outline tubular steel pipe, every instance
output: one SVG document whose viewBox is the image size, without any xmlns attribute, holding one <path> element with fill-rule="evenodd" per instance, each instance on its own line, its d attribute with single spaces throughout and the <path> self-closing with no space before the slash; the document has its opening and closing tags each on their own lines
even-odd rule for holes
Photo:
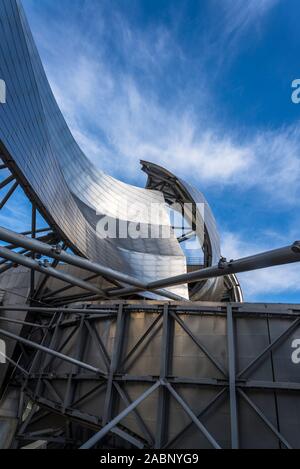
<svg viewBox="0 0 300 469">
<path fill-rule="evenodd" d="M 42 265 L 37 261 L 24 256 L 9 250 L 3 247 L 0 247 L 0 256 L 9 260 L 16 264 L 22 265 L 29 268 L 42 273 L 48 275 L 52 276 L 58 279 L 97 294 L 105 297 L 104 293 L 101 289 L 90 283 L 77 278 L 67 273 L 54 269 L 53 267 Z"/>
<path fill-rule="evenodd" d="M 0 329 L 0 335 L 14 340 L 30 347 L 36 349 L 53 356 L 67 362 L 101 375 L 102 377 L 106 378 L 105 373 L 101 370 L 97 368 L 80 361 L 56 351 L 53 350 L 41 345 L 9 332 L 2 329 Z"/>
<path fill-rule="evenodd" d="M 20 325 L 33 327 L 35 328 L 48 329 L 48 326 L 37 323 L 27 322 L 15 319 L 8 318 L 0 316 L 0 321 L 6 322 L 14 324 L 18 324 Z"/>
<path fill-rule="evenodd" d="M 118 280 L 118 281 L 144 289 L 145 285 L 137 279 L 135 278 L 95 263 L 81 257 L 69 254 L 55 247 L 47 245 L 38 241 L 16 233 L 3 227 L 0 227 L 0 240 L 26 248 L 32 251 L 64 262 L 104 276 L 111 279 Z"/>
<path fill-rule="evenodd" d="M 81 314 L 85 315 L 98 314 L 107 314 L 108 309 L 110 313 L 117 313 L 117 309 L 115 312 L 113 309 L 113 304 L 111 308 L 108 306 L 106 306 L 102 309 L 85 308 L 86 309 L 80 308 L 63 308 L 39 307 L 21 306 L 15 305 L 17 306 L 0 306 L 0 311 L 9 311 L 39 313 L 53 313 L 76 314 Z"/>
<path fill-rule="evenodd" d="M 296 241 L 293 245 L 243 258 L 237 260 L 225 261 L 221 261 L 218 265 L 196 271 L 186 274 L 173 277 L 159 281 L 151 282 L 148 285 L 148 289 L 161 288 L 184 283 L 189 283 L 210 278 L 221 277 L 227 275 L 257 270 L 270 267 L 299 262 L 300 260 L 300 241 Z"/>
<path fill-rule="evenodd" d="M 128 287 L 111 291 L 110 296 L 112 297 L 144 291 L 151 291 L 172 286 L 218 277 L 276 266 L 298 262 L 300 261 L 300 241 L 296 241 L 293 245 L 236 260 L 227 261 L 222 259 L 217 265 L 192 272 L 144 284 L 137 279 L 132 277 L 75 255 L 71 255 L 63 251 L 56 247 L 50 246 L 36 240 L 30 239 L 0 226 L 0 239 L 9 243 L 15 244 L 22 247 L 84 269 L 133 286 L 138 288 Z"/>
<path fill-rule="evenodd" d="M 12 231 L 2 227 L 0 227 L 0 239 L 18 246 L 25 247 L 32 252 L 36 252 L 61 261 L 87 270 L 124 283 L 138 287 L 136 291 L 145 290 L 147 289 L 145 285 L 137 279 L 105 267 L 75 255 L 71 255 L 63 251 L 59 252 L 56 247 L 50 246 L 37 240 L 28 238 L 23 235 L 15 233 Z M 162 291 L 156 292 L 161 296 L 168 298 L 175 301 L 182 301 L 186 299 L 170 292 Z M 101 289 L 101 296 L 107 296 Z"/>
<path fill-rule="evenodd" d="M 294 244 L 286 247 L 235 260 L 227 261 L 220 261 L 218 265 L 206 268 L 189 273 L 148 283 L 146 289 L 150 291 L 160 288 L 164 288 L 185 283 L 191 283 L 202 280 L 250 271 L 287 264 L 299 262 L 300 260 L 300 241 L 296 241 Z M 127 288 L 115 290 L 110 292 L 110 296 L 112 297 L 131 294 L 138 291 L 138 290 L 129 287 Z"/>
</svg>

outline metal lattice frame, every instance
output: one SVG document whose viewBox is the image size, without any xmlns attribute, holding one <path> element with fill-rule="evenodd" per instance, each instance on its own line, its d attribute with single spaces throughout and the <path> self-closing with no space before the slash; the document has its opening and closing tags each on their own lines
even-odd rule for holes
<svg viewBox="0 0 300 469">
<path fill-rule="evenodd" d="M 18 337 L 1 329 L 0 335 L 23 343 L 28 359 L 17 360 L 15 380 L 22 388 L 21 399 L 26 408 L 28 397 L 39 410 L 31 413 L 25 421 L 20 420 L 17 438 L 20 442 L 42 440 L 64 446 L 70 444 L 74 446 L 81 444 L 84 449 L 97 445 L 111 445 L 111 439 L 117 436 L 130 445 L 140 448 L 170 448 L 179 447 L 182 436 L 194 425 L 214 448 L 221 448 L 220 444 L 208 429 L 203 419 L 208 412 L 212 412 L 222 400 L 228 399 L 230 404 L 231 448 L 239 448 L 239 400 L 244 401 L 260 419 L 283 447 L 288 448 L 293 446 L 249 395 L 254 390 L 270 394 L 286 392 L 299 395 L 300 383 L 269 381 L 262 381 L 252 378 L 253 372 L 300 326 L 300 309 L 271 306 L 260 310 L 253 305 L 230 304 L 216 307 L 200 305 L 178 304 L 116 304 L 110 303 L 91 308 L 57 310 L 50 320 L 46 316 L 39 333 L 41 343 Z M 279 318 L 289 320 L 289 326 L 245 367 L 237 372 L 236 357 L 238 351 L 236 347 L 235 320 L 242 317 L 266 319 Z M 172 330 L 176 322 L 222 375 L 222 379 L 170 376 L 170 367 L 174 337 Z M 185 323 L 184 317 L 192 315 L 222 317 L 227 317 L 227 363 L 226 368 Z M 52 435 L 45 429 L 33 434 L 28 430 L 36 418 L 45 411 L 63 416 L 69 425 L 78 424 L 84 428 L 97 431 L 87 442 L 71 441 L 63 430 L 57 438 Z M 124 372 L 124 365 L 155 337 L 160 327 L 162 332 L 160 373 L 156 376 L 136 376 Z M 125 326 L 133 311 L 139 311 L 146 315 L 155 311 L 156 318 L 137 340 L 131 350 L 124 354 Z M 200 398 L 202 389 L 210 388 L 215 390 L 215 396 L 198 415 L 176 387 L 180 385 L 186 388 L 197 386 Z M 172 439 L 168 440 L 169 402 L 171 395 L 192 421 Z M 109 354 L 95 327 L 96 322 L 109 318 L 117 325 L 112 353 Z M 138 411 L 138 406 L 158 389 L 158 394 L 152 414 L 157 416 L 155 435 L 150 430 Z M 83 346 L 88 336 L 102 355 L 106 369 L 99 369 L 83 361 Z M 80 403 L 97 393 L 100 388 L 105 389 L 105 404 L 103 410 L 91 415 L 80 410 Z M 147 390 L 132 402 L 126 391 L 127 383 L 143 383 Z M 71 367 L 67 373 L 59 376 L 50 368 L 54 358 L 70 363 Z M 78 338 L 75 356 L 70 357 L 60 352 L 76 332 Z M 140 432 L 135 434 L 121 422 L 131 413 L 135 416 Z M 79 384 L 86 381 L 93 382 L 93 388 L 78 399 L 75 391 Z M 58 380 L 64 385 L 65 393 L 63 401 L 55 389 Z M 113 406 L 118 397 L 123 401 L 125 408 L 120 412 Z M 59 340 L 59 330 L 70 328 L 63 344 Z M 41 359 L 38 373 L 33 367 Z"/>
</svg>

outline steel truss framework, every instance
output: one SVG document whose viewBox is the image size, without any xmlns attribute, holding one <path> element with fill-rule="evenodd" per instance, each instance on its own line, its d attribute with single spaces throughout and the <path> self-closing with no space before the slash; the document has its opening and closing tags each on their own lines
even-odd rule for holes
<svg viewBox="0 0 300 469">
<path fill-rule="evenodd" d="M 190 285 L 191 298 L 197 299 L 204 281 L 224 278 L 229 298 L 242 299 L 240 287 L 234 274 L 300 261 L 300 242 L 272 251 L 233 261 L 218 258 L 218 242 L 213 217 L 207 206 L 208 223 L 204 233 L 204 268 L 179 275 L 157 280 L 148 281 L 142 276 L 132 276 L 124 271 L 81 257 L 84 250 L 77 249 L 72 230 L 67 236 L 51 211 L 42 204 L 38 186 L 30 184 L 20 163 L 23 158 L 23 150 L 15 160 L 0 139 L 0 171 L 6 173 L 0 184 L 0 210 L 6 207 L 21 187 L 32 204 L 30 230 L 17 234 L 0 226 L 0 280 L 19 266 L 27 268 L 30 279 L 28 292 L 22 305 L 0 305 L 0 336 L 11 346 L 5 380 L 0 383 L 1 398 L 9 388 L 19 392 L 18 425 L 13 444 L 16 448 L 35 441 L 46 441 L 49 447 L 83 447 L 192 448 L 234 448 L 255 447 L 300 448 L 299 369 L 291 360 L 291 340 L 300 338 L 300 306 L 288 306 L 182 302 L 182 297 L 167 289 L 176 286 Z M 183 203 L 202 199 L 202 195 L 167 171 L 150 163 L 142 162 L 144 171 L 148 174 L 148 188 L 161 191 L 167 201 Z M 175 302 L 137 302 L 131 301 L 146 293 L 169 299 Z M 195 233 L 194 207 L 191 214 L 191 232 L 178 239 L 179 244 Z M 20 12 L 14 1 L 8 3 L 0 0 L 4 18 L 8 7 Z M 39 228 L 37 220 L 39 212 L 48 226 Z M 17 122 L 22 113 L 19 108 L 17 113 L 7 115 Z M 48 85 L 44 82 L 41 89 L 43 97 Z M 48 288 L 54 278 L 57 283 L 56 288 Z M 29 148 L 27 156 L 37 154 Z M 11 67 L 19 61 L 10 61 Z M 84 275 L 77 275 L 80 268 Z"/>
<path fill-rule="evenodd" d="M 146 290 L 153 291 L 177 300 L 164 289 L 170 285 L 237 273 L 242 271 L 299 261 L 299 243 L 274 251 L 235 261 L 221 260 L 217 265 L 179 276 L 147 284 L 68 252 L 68 245 L 60 236 L 55 227 L 37 228 L 37 208 L 30 194 L 32 205 L 31 230 L 18 234 L 0 227 L 0 240 L 7 245 L 0 247 L 1 262 L 0 275 L 19 265 L 28 267 L 31 279 L 27 305 L 20 307 L 1 307 L 6 317 L 0 317 L 2 323 L 23 326 L 20 336 L 1 328 L 0 336 L 16 345 L 14 354 L 8 358 L 10 368 L 8 375 L 20 392 L 17 431 L 14 446 L 19 447 L 34 441 L 47 441 L 49 447 L 102 447 L 173 448 L 231 447 L 235 448 L 260 445 L 265 439 L 264 431 L 254 426 L 257 440 L 243 441 L 245 404 L 274 438 L 269 443 L 271 447 L 300 447 L 300 442 L 288 438 L 281 430 L 282 422 L 277 395 L 298 394 L 300 387 L 298 380 L 281 381 L 276 378 L 274 369 L 270 380 L 253 379 L 252 373 L 266 361 L 273 360 L 272 355 L 297 329 L 300 323 L 300 309 L 294 308 L 262 309 L 258 311 L 246 305 L 234 304 L 204 307 L 201 303 L 126 304 L 111 301 Z M 270 335 L 268 344 L 242 369 L 236 369 L 241 352 L 237 348 L 236 322 L 247 313 L 247 318 L 255 317 L 264 323 L 278 318 L 289 321 L 287 328 L 273 340 Z M 203 368 L 209 367 L 210 373 L 205 377 L 195 372 L 188 376 L 173 373 L 172 368 L 177 359 L 174 355 L 176 326 L 190 339 L 200 352 L 208 361 Z M 226 364 L 215 355 L 214 346 L 207 346 L 186 320 L 190 317 L 211 318 L 222 322 L 226 318 L 226 342 L 223 346 Z M 127 373 L 126 364 L 137 360 L 144 348 L 159 337 L 159 370 L 148 375 Z M 126 331 L 135 312 L 154 318 L 131 345 L 130 350 L 126 349 Z M 101 323 L 106 321 L 116 326 L 111 350 L 101 334 Z M 229 419 L 221 433 L 215 424 L 208 420 L 224 407 Z M 174 401 L 185 415 L 178 421 L 188 420 L 183 428 L 172 422 Z M 83 268 L 87 275 L 81 278 L 58 268 L 62 264 Z M 112 281 L 112 286 L 103 290 L 93 283 L 100 275 Z M 90 341 L 91 353 L 99 356 L 95 364 L 85 360 L 87 341 Z M 52 277 L 63 283 L 56 290 L 47 291 L 47 284 Z M 18 176 L 12 174 L 1 184 L 16 186 Z M 7 317 L 10 310 L 25 314 L 24 320 Z M 139 410 L 151 398 L 153 402 L 146 414 Z M 81 302 L 104 301 L 108 303 L 90 307 Z M 9 189 L 2 206 L 9 202 L 14 193 Z M 275 410 L 271 416 L 265 411 L 273 401 Z M 199 407 L 189 402 L 195 391 Z M 80 301 L 80 309 L 66 306 Z M 76 349 L 67 350 L 75 337 Z M 93 404 L 88 411 L 83 407 L 87 401 Z M 189 435 L 198 428 L 198 439 Z M 100 406 L 97 399 L 99 394 L 104 396 Z M 263 406 L 255 397 L 256 392 L 263 401 Z M 67 367 L 59 374 L 60 363 Z M 149 415 L 155 415 L 154 423 L 149 421 Z M 75 287 L 79 288 L 79 293 L 71 293 Z M 126 420 L 134 416 L 135 424 Z M 96 365 L 101 354 L 101 367 Z M 135 390 L 135 386 L 140 386 L 140 393 Z"/>
<path fill-rule="evenodd" d="M 236 341 L 234 323 L 246 306 L 228 304 L 227 306 L 202 308 L 191 303 L 183 306 L 166 304 L 153 306 L 121 304 L 98 305 L 96 309 L 66 308 L 67 304 L 75 301 L 104 299 L 138 292 L 143 288 L 151 290 L 154 286 L 140 284 L 128 277 L 120 279 L 120 274 L 66 252 L 67 245 L 51 227 L 37 229 L 37 209 L 33 203 L 31 230 L 20 235 L 0 228 L 0 240 L 10 244 L 0 248 L 2 258 L 1 274 L 18 265 L 26 266 L 31 270 L 30 306 L 23 306 L 24 321 L 2 317 L 1 322 L 21 325 L 26 333 L 19 336 L 1 328 L 0 336 L 17 343 L 14 357 L 8 357 L 15 386 L 20 387 L 19 420 L 14 446 L 18 447 L 30 442 L 42 440 L 55 447 L 127 446 L 141 448 L 180 448 L 186 434 L 196 427 L 199 432 L 199 443 L 192 443 L 193 447 L 240 447 L 239 401 L 246 403 L 274 436 L 279 446 L 291 449 L 292 445 L 281 433 L 277 414 L 276 422 L 268 417 L 252 398 L 251 390 L 270 394 L 272 399 L 275 393 L 294 393 L 300 391 L 300 383 L 269 381 L 251 380 L 251 371 L 264 360 L 269 360 L 272 353 L 300 324 L 300 311 L 283 311 L 279 313 L 292 321 L 290 326 L 253 359 L 244 370 L 236 372 Z M 217 378 L 203 377 L 170 376 L 170 368 L 173 357 L 175 323 L 188 336 L 221 375 Z M 299 258 L 298 243 L 278 251 L 244 260 L 228 263 L 224 261 L 217 266 L 161 282 L 165 286 L 174 282 L 192 281 L 211 276 L 286 262 L 296 262 Z M 222 364 L 183 320 L 186 314 L 196 316 L 227 317 L 227 365 Z M 127 362 L 135 358 L 144 345 L 152 341 L 161 329 L 160 368 L 156 376 L 130 375 L 125 371 Z M 124 332 L 132 311 L 155 316 L 151 323 L 126 353 L 124 351 L 126 336 Z M 230 417 L 230 429 L 224 429 L 224 437 L 220 440 L 204 419 L 228 400 Z M 170 433 L 170 399 L 177 402 L 190 421 L 174 435 Z M 108 319 L 117 324 L 113 348 L 109 353 L 96 325 Z M 85 362 L 83 358 L 87 335 L 103 358 L 103 369 Z M 194 408 L 184 396 L 190 387 L 198 390 L 200 403 L 203 390 L 210 389 L 215 392 L 201 409 Z M 126 280 L 130 286 L 122 289 L 113 288 L 103 291 L 89 281 L 105 274 L 113 280 Z M 146 415 L 141 415 L 137 408 L 153 394 L 157 395 L 150 414 L 156 415 L 154 428 L 149 429 Z M 57 269 L 61 261 L 86 268 L 86 279 L 77 278 Z M 55 373 L 50 366 L 56 358 L 72 367 L 61 374 Z M 52 276 L 66 285 L 47 293 L 46 286 Z M 138 383 L 145 388 L 138 397 L 131 399 L 129 387 Z M 78 338 L 75 353 L 62 353 L 74 336 Z M 83 402 L 95 399 L 94 413 L 86 412 L 81 407 Z M 99 413 L 96 396 L 98 392 L 104 393 L 103 410 Z M 138 427 L 122 424 L 128 415 L 134 415 Z M 75 286 L 83 289 L 80 294 L 60 297 Z M 5 185 L 18 186 L 14 175 L 5 178 Z M 10 189 L 1 205 L 5 206 L 14 192 Z M 77 390 L 81 385 L 88 388 L 78 399 Z M 49 430 L 53 416 L 62 419 Z M 265 311 L 251 314 L 265 319 Z M 37 284 L 35 280 L 36 271 L 43 274 Z M 32 409 L 24 420 L 29 401 Z M 53 261 L 40 261 L 42 255 Z M 64 391 L 57 392 L 57 382 Z M 231 435 L 230 441 L 226 440 L 226 433 Z M 272 310 L 268 316 L 277 317 Z M 10 307 L 2 307 L 8 313 Z"/>
<path fill-rule="evenodd" d="M 200 304 L 143 304 L 122 302 L 79 308 L 46 309 L 28 308 L 28 313 L 43 318 L 39 324 L 26 323 L 32 328 L 29 340 L 1 330 L 0 335 L 24 345 L 20 355 L 12 365 L 14 369 L 14 385 L 20 387 L 19 422 L 15 443 L 16 447 L 38 440 L 47 441 L 50 447 L 96 447 L 179 448 L 231 447 L 235 448 L 255 446 L 286 448 L 300 447 L 299 435 L 295 436 L 286 425 L 286 409 L 281 402 L 289 395 L 295 412 L 300 390 L 299 372 L 294 373 L 294 382 L 279 379 L 284 367 L 275 362 L 294 336 L 300 332 L 300 308 L 271 305 L 228 304 L 215 306 Z M 211 371 L 206 377 L 201 367 L 196 375 L 188 376 L 183 367 L 182 374 L 174 376 L 175 351 L 182 336 L 190 340 L 198 350 L 202 365 Z M 158 370 L 156 374 L 133 374 L 134 363 L 143 360 L 143 351 L 159 336 L 159 364 L 149 366 Z M 193 331 L 189 322 L 197 320 L 204 326 L 213 320 L 220 327 L 225 327 L 221 345 L 208 340 L 205 334 Z M 133 325 L 137 314 L 151 320 L 131 344 L 127 331 Z M 239 337 L 241 324 L 249 328 L 252 339 L 252 351 L 243 349 Z M 268 329 L 268 341 L 256 348 L 258 335 L 255 331 L 259 322 Z M 113 346 L 104 342 L 103 323 L 114 328 Z M 252 436 L 247 440 L 245 428 L 252 421 Z M 217 415 L 228 414 L 220 429 Z M 142 406 L 152 395 L 156 395 L 146 407 L 147 411 Z M 272 368 L 270 379 L 266 380 L 268 365 Z M 178 412 L 178 419 L 174 418 L 174 401 Z M 93 358 L 89 361 L 84 360 L 87 354 Z M 88 412 L 85 407 L 86 401 L 90 403 Z M 258 372 L 264 369 L 264 379 Z M 240 359 L 244 354 L 247 358 L 246 362 Z M 32 406 L 28 414 L 28 401 Z M 64 353 L 70 347 L 71 354 Z M 276 333 L 270 332 L 272 325 Z M 148 365 L 144 362 L 145 373 Z"/>
<path fill-rule="evenodd" d="M 75 301 L 105 299 L 123 294 L 121 289 L 101 290 L 90 282 L 102 274 L 106 274 L 113 279 L 115 272 L 103 272 L 103 268 L 77 256 L 66 253 L 67 244 L 61 240 L 58 234 L 50 227 L 38 229 L 36 220 L 37 210 L 33 203 L 31 230 L 19 235 L 0 228 L 0 240 L 10 244 L 0 248 L 3 259 L 0 268 L 2 274 L 19 265 L 26 265 L 31 270 L 31 283 L 28 306 L 19 309 L 26 315 L 23 321 L 10 318 L 1 318 L 2 323 L 20 324 L 27 333 L 20 336 L 1 328 L 0 336 L 17 344 L 14 355 L 8 358 L 13 385 L 20 389 L 19 422 L 14 447 L 41 440 L 46 441 L 49 447 L 126 447 L 148 448 L 213 447 L 243 447 L 239 437 L 242 432 L 239 409 L 241 402 L 246 404 L 274 437 L 279 447 L 289 448 L 293 446 L 280 431 L 278 412 L 274 422 L 250 395 L 255 391 L 273 397 L 279 393 L 299 393 L 300 383 L 292 382 L 264 381 L 251 379 L 251 372 L 272 356 L 273 351 L 296 330 L 300 322 L 300 310 L 269 311 L 268 318 L 285 316 L 291 324 L 241 371 L 236 372 L 236 349 L 235 320 L 246 312 L 267 321 L 265 311 L 252 311 L 245 305 L 232 305 L 204 308 L 195 304 L 131 305 L 126 303 L 98 305 L 96 309 L 66 308 L 67 304 Z M 173 356 L 175 323 L 187 335 L 221 375 L 217 379 L 213 377 L 170 376 L 170 364 L 175 360 Z M 184 321 L 186 315 L 218 318 L 227 317 L 227 365 L 222 364 Z M 126 372 L 126 364 L 138 354 L 146 344 L 153 340 L 161 329 L 160 371 L 156 376 L 131 375 Z M 276 263 L 295 262 L 299 259 L 298 244 L 277 251 L 260 255 L 259 259 L 237 261 L 237 271 L 255 268 Z M 133 311 L 154 316 L 153 320 L 128 351 L 124 352 L 126 338 L 125 331 Z M 205 419 L 227 402 L 230 415 L 230 428 L 224 428 L 224 435 L 221 440 L 213 425 L 211 430 Z M 176 401 L 190 421 L 174 435 L 170 431 L 170 400 Z M 96 325 L 108 319 L 117 325 L 113 348 L 109 353 Z M 83 358 L 87 336 L 103 359 L 103 369 L 85 362 Z M 214 391 L 210 399 L 198 409 L 189 404 L 186 394 L 190 389 L 196 389 L 201 403 L 203 391 L 209 389 Z M 57 269 L 61 262 L 66 262 L 86 268 L 87 276 L 82 280 Z M 146 416 L 139 413 L 139 406 L 152 395 L 156 395 L 151 414 L 155 415 L 155 428 L 151 428 Z M 204 276 L 235 272 L 234 263 L 227 264 L 223 261 L 217 266 L 205 269 Z M 162 283 L 167 285 L 179 281 L 188 281 L 203 277 L 203 269 L 179 279 L 168 279 Z M 51 366 L 55 359 L 72 366 L 63 373 L 54 372 Z M 47 293 L 46 286 L 52 276 L 66 285 Z M 198 429 L 199 443 L 186 443 L 183 439 L 194 429 Z M 138 384 L 145 387 L 138 397 L 130 398 L 130 387 Z M 123 289 L 125 294 L 153 287 L 145 285 L 133 285 Z M 73 337 L 77 337 L 77 346 L 73 353 L 62 353 Z M 94 412 L 86 412 L 81 407 L 88 400 L 95 400 Z M 80 294 L 60 297 L 75 286 L 83 289 Z M 99 412 L 97 397 L 98 392 L 104 393 L 103 410 Z M 137 427 L 126 424 L 126 417 L 134 415 Z M 87 388 L 83 395 L 77 397 L 77 389 L 83 386 Z M 12 175 L 5 179 L 14 187 L 17 183 Z M 35 271 L 43 274 L 36 284 Z M 53 261 L 40 261 L 42 255 Z M 3 311 L 9 312 L 10 307 L 2 307 Z M 53 418 L 59 422 L 51 427 Z M 6 196 L 3 207 L 11 198 Z M 63 391 L 57 392 L 57 382 Z M 28 403 L 32 408 L 28 414 Z M 232 434 L 229 441 L 226 435 Z M 132 279 L 126 278 L 130 285 Z"/>
</svg>

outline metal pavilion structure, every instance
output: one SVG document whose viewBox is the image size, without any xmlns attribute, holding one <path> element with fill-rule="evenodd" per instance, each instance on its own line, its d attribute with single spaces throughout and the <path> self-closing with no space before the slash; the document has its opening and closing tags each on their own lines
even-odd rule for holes
<svg viewBox="0 0 300 469">
<path fill-rule="evenodd" d="M 49 448 L 152 448 L 156 449 L 249 448 L 300 448 L 300 409 L 299 402 L 300 380 L 298 361 L 294 360 L 295 344 L 300 343 L 300 305 L 265 305 L 243 303 L 242 291 L 235 274 L 300 261 L 300 242 L 272 251 L 241 259 L 229 261 L 221 257 L 219 237 L 215 220 L 207 202 L 200 192 L 164 168 L 145 161 L 141 162 L 148 179 L 145 190 L 118 181 L 93 167 L 74 140 L 52 94 L 21 4 L 18 0 L 0 0 L 0 77 L 6 84 L 6 101 L 0 108 L 1 201 L 0 209 L 5 209 L 18 190 L 22 190 L 32 206 L 31 228 L 22 234 L 0 226 L 0 339 L 6 342 L 5 363 L 0 363 L 0 447 L 21 448 L 30 445 L 43 445 Z M 104 218 L 133 225 L 137 230 L 168 229 L 170 237 L 105 239 L 97 234 L 97 224 Z M 162 203 L 178 212 L 187 203 L 191 209 L 185 214 L 188 230 L 177 235 L 165 208 L 154 222 L 149 216 L 148 207 Z M 197 265 L 190 265 L 182 246 L 191 237 L 198 239 L 202 258 Z M 126 205 L 134 201 L 144 207 L 138 221 L 126 211 Z M 42 217 L 45 223 L 40 228 L 38 220 Z"/>
</svg>

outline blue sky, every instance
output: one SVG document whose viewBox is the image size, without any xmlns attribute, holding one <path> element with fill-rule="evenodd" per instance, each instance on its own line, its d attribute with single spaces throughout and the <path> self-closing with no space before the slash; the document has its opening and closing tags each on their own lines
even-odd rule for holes
<svg viewBox="0 0 300 469">
<path fill-rule="evenodd" d="M 67 121 L 80 145 L 98 167 L 123 180 L 143 186 L 145 179 L 139 168 L 139 159 L 154 161 L 169 168 L 204 192 L 214 211 L 221 233 L 223 255 L 229 258 L 243 257 L 249 254 L 286 245 L 300 238 L 298 202 L 300 193 L 300 107 L 291 102 L 291 82 L 300 76 L 299 46 L 300 42 L 299 16 L 300 4 L 297 0 L 61 0 L 22 0 L 52 88 Z M 247 301 L 300 302 L 299 265 L 292 265 L 239 276 Z"/>
</svg>

